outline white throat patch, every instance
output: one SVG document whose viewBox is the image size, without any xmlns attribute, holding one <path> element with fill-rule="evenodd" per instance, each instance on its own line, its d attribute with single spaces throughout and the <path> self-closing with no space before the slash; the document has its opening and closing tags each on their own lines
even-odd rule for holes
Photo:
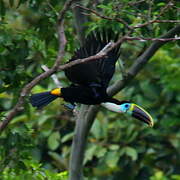
<svg viewBox="0 0 180 180">
<path fill-rule="evenodd" d="M 120 105 L 115 104 L 113 103 L 107 102 L 105 103 L 101 103 L 101 105 L 111 111 L 118 112 L 119 113 L 123 113 L 120 108 Z"/>
</svg>

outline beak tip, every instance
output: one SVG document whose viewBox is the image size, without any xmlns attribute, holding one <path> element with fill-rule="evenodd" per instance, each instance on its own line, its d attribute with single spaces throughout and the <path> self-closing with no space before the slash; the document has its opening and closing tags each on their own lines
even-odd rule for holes
<svg viewBox="0 0 180 180">
<path fill-rule="evenodd" d="M 149 124 L 150 127 L 152 128 L 154 125 L 154 121 L 152 119 Z"/>
<path fill-rule="evenodd" d="M 149 125 L 149 127 L 153 128 L 154 124 L 152 121 Z"/>
</svg>

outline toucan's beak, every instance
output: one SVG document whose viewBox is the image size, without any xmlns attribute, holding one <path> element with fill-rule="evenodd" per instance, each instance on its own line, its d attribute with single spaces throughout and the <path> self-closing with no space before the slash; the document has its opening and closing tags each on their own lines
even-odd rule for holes
<svg viewBox="0 0 180 180">
<path fill-rule="evenodd" d="M 153 119 L 148 112 L 147 112 L 142 108 L 139 106 L 135 104 L 133 104 L 131 110 L 132 108 L 132 116 L 135 117 L 135 118 L 140 120 L 146 123 L 150 126 L 152 127 L 154 123 L 153 120 Z"/>
</svg>

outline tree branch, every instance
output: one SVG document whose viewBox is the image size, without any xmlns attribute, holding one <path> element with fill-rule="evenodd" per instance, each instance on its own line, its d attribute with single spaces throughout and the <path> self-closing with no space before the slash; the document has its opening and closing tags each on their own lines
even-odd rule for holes
<svg viewBox="0 0 180 180">
<path fill-rule="evenodd" d="M 173 8 L 171 7 L 175 4 L 173 4 L 173 0 L 171 0 L 162 8 L 161 8 L 160 12 L 157 17 L 157 19 L 161 17 L 169 8 Z"/>
<path fill-rule="evenodd" d="M 180 40 L 180 37 L 175 37 L 177 36 L 170 38 L 151 38 L 137 37 L 126 37 L 123 39 L 128 40 L 132 40 L 147 41 L 160 41 L 164 42 L 169 41 Z"/>
<path fill-rule="evenodd" d="M 58 24 L 62 24 L 61 23 L 64 18 L 66 12 L 70 7 L 72 4 L 73 3 L 79 0 L 70 0 L 66 1 L 66 2 L 63 7 L 63 8 L 59 14 L 58 20 Z"/>
<path fill-rule="evenodd" d="M 51 76 L 51 77 L 55 84 L 58 88 L 61 88 L 62 86 L 59 80 L 58 81 L 58 77 L 54 74 L 52 75 Z M 45 65 L 41 65 L 41 67 L 45 72 L 49 70 L 49 68 Z"/>
<path fill-rule="evenodd" d="M 76 5 L 76 7 L 78 7 L 90 12 L 103 19 L 111 20 L 112 21 L 116 21 L 121 23 L 127 28 L 130 30 L 135 30 L 133 29 L 141 28 L 148 25 L 156 23 L 180 23 L 180 20 L 158 20 L 167 9 L 173 6 L 173 4 L 171 0 L 169 3 L 168 1 L 168 4 L 161 9 L 159 15 L 155 18 L 157 19 L 151 20 L 148 21 L 148 22 L 141 24 L 139 24 L 135 26 L 129 26 L 127 22 L 124 20 L 120 18 L 114 18 L 108 17 L 99 13 L 98 12 L 94 10 L 80 5 Z M 142 2 L 145 0 L 141 1 Z"/>
<path fill-rule="evenodd" d="M 139 24 L 133 27 L 134 29 L 141 28 L 148 25 L 156 23 L 180 23 L 180 20 L 162 20 L 154 19 L 156 20 L 152 20 L 142 24 Z"/>
<path fill-rule="evenodd" d="M 92 9 L 88 8 L 85 7 L 80 5 L 75 5 L 78 7 L 91 12 L 92 13 L 102 18 L 103 19 L 111 20 L 112 22 L 112 20 L 115 21 L 119 22 L 123 24 L 125 24 L 123 25 L 129 29 L 132 29 L 128 24 L 127 22 L 120 18 L 111 18 L 101 14 L 96 11 Z"/>
<path fill-rule="evenodd" d="M 59 66 L 58 71 L 64 70 L 73 66 L 79 64 L 95 60 L 102 58 L 105 56 L 106 56 L 106 54 L 118 45 L 124 41 L 124 37 L 122 38 L 121 39 L 121 40 L 116 43 L 111 42 L 106 45 L 101 51 L 94 55 L 90 56 L 86 58 L 80 59 L 78 59 L 74 61 L 72 61 L 66 64 Z"/>
</svg>

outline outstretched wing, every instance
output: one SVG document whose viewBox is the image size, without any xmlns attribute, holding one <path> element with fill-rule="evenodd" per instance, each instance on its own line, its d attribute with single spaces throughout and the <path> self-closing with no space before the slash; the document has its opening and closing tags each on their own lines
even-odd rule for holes
<svg viewBox="0 0 180 180">
<path fill-rule="evenodd" d="M 65 74 L 70 81 L 75 84 L 83 85 L 87 86 L 93 84 L 97 84 L 104 87 L 107 87 L 109 82 L 113 75 L 115 70 L 115 64 L 120 54 L 120 44 L 119 46 L 109 52 L 106 56 L 106 57 L 99 59 L 90 61 L 86 63 L 79 64 L 71 67 L 65 70 Z M 89 35 L 87 37 L 83 46 L 78 49 L 75 53 L 73 57 L 68 61 L 76 61 L 74 60 L 85 58 L 96 54 L 106 46 L 111 40 L 116 41 L 118 37 L 118 35 L 114 33 L 110 30 L 106 30 L 93 32 Z"/>
</svg>

